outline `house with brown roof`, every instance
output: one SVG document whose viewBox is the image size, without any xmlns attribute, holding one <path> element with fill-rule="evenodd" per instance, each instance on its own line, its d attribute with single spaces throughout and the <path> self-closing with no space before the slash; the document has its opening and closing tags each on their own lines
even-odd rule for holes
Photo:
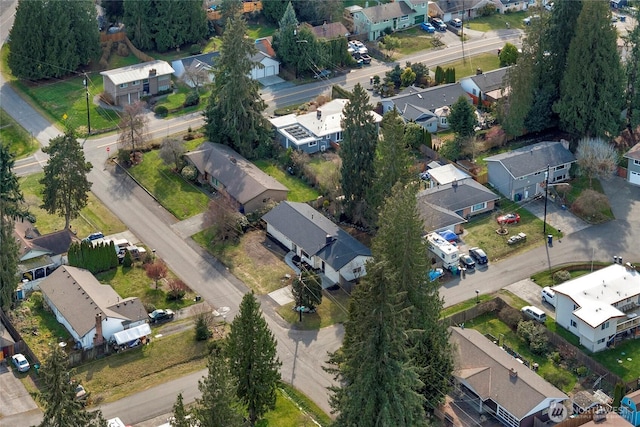
<svg viewBox="0 0 640 427">
<path fill-rule="evenodd" d="M 250 213 L 260 209 L 270 202 L 279 202 L 287 199 L 288 189 L 271 176 L 263 172 L 259 168 L 226 145 L 208 142 L 204 142 L 197 149 L 186 154 L 185 158 L 197 168 L 199 181 L 210 185 L 218 192 L 236 203 L 239 211 L 243 213 Z"/>
<path fill-rule="evenodd" d="M 302 24 L 308 26 L 316 38 L 319 39 L 329 40 L 341 37 L 346 37 L 350 35 L 349 31 L 342 22 L 336 22 L 328 23 L 325 21 L 322 25 L 314 26 L 307 24 Z"/>
<path fill-rule="evenodd" d="M 111 100 L 116 105 L 120 106 L 135 103 L 145 96 L 153 96 L 171 90 L 171 76 L 175 70 L 165 61 L 157 60 L 101 72 L 103 79 L 104 92 Z"/>
<path fill-rule="evenodd" d="M 503 424 L 509 427 L 530 427 L 549 421 L 549 409 L 552 404 L 562 403 L 568 399 L 567 395 L 545 380 L 535 372 L 488 339 L 476 330 L 452 326 L 450 340 L 455 349 L 455 369 L 453 373 L 454 380 L 469 402 L 481 414 L 491 414 Z"/>
<path fill-rule="evenodd" d="M 78 348 L 88 349 L 108 341 L 118 332 L 138 326 L 146 322 L 148 317 L 147 313 L 141 301 L 137 297 L 121 298 L 110 285 L 100 283 L 88 270 L 69 266 L 62 266 L 41 282 L 39 286 L 45 302 L 59 321 L 73 337 Z"/>
</svg>

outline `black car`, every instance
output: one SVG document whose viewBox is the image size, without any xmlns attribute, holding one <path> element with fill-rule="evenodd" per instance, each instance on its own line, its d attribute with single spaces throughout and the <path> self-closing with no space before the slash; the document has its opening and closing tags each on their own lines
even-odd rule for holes
<svg viewBox="0 0 640 427">
<path fill-rule="evenodd" d="M 479 264 L 487 264 L 488 262 L 488 258 L 485 252 L 481 249 L 477 247 L 474 247 L 469 249 L 469 255 Z"/>
<path fill-rule="evenodd" d="M 467 269 L 474 269 L 476 264 L 474 260 L 471 256 L 464 254 L 460 256 L 460 262 L 461 266 Z"/>
<path fill-rule="evenodd" d="M 174 312 L 169 309 L 157 309 L 152 312 L 148 314 L 151 323 L 157 323 L 172 320 L 174 317 Z"/>
</svg>

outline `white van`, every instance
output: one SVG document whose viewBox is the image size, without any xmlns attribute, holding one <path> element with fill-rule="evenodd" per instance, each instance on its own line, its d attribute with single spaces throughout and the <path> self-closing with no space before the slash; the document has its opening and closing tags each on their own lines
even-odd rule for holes
<svg viewBox="0 0 640 427">
<path fill-rule="evenodd" d="M 555 293 L 549 286 L 543 288 L 541 292 L 541 296 L 542 302 L 545 302 L 549 304 L 555 308 L 556 304 L 556 298 Z"/>
<path fill-rule="evenodd" d="M 546 319 L 546 314 L 540 309 L 536 307 L 532 306 L 526 306 L 521 309 L 521 311 L 524 316 L 541 323 L 545 323 Z"/>
</svg>

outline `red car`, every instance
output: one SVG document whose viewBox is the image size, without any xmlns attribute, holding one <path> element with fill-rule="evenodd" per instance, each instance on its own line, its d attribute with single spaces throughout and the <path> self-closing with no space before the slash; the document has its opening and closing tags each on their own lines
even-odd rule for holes
<svg viewBox="0 0 640 427">
<path fill-rule="evenodd" d="M 509 224 L 516 223 L 516 224 L 520 222 L 520 215 L 516 213 L 510 213 L 508 214 L 499 216 L 496 221 L 500 224 Z"/>
</svg>

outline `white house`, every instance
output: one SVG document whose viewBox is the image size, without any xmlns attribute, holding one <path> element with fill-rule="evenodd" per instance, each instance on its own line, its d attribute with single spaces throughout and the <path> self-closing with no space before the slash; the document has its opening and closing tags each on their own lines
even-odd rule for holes
<svg viewBox="0 0 640 427">
<path fill-rule="evenodd" d="M 489 106 L 504 96 L 509 91 L 505 90 L 507 86 L 505 79 L 509 67 L 504 67 L 499 69 L 487 72 L 477 71 L 476 75 L 464 78 L 460 80 L 460 84 L 463 90 L 472 98 L 474 105 L 478 105 L 478 99 L 480 98 L 485 106 Z"/>
<path fill-rule="evenodd" d="M 292 202 L 284 201 L 262 217 L 267 226 L 267 233 L 289 250 L 295 253 L 301 260 L 320 272 L 324 276 L 323 285 L 330 285 L 355 281 L 366 275 L 365 263 L 371 259 L 371 252 L 368 248 L 320 213 L 305 203 Z"/>
<path fill-rule="evenodd" d="M 58 321 L 63 325 L 74 339 L 78 347 L 85 349 L 91 348 L 111 339 L 115 333 L 144 324 L 148 319 L 147 313 L 141 301 L 137 298 L 121 298 L 110 285 L 102 284 L 87 270 L 69 266 L 61 266 L 40 283 L 40 289 L 46 303 L 50 308 Z"/>
<path fill-rule="evenodd" d="M 616 339 L 632 335 L 640 338 L 640 275 L 632 265 L 613 264 L 613 265 L 553 287 L 556 295 L 556 322 L 580 338 L 580 343 L 590 351 L 595 352 L 603 350 Z"/>
<path fill-rule="evenodd" d="M 285 148 L 292 148 L 310 153 L 327 150 L 334 143 L 338 143 L 343 140 L 342 129 L 343 110 L 349 101 L 345 99 L 335 99 L 319 107 L 315 111 L 300 115 L 292 114 L 269 119 L 276 131 L 276 139 Z M 383 117 L 371 110 L 370 114 L 375 123 L 379 124 Z"/>
</svg>

